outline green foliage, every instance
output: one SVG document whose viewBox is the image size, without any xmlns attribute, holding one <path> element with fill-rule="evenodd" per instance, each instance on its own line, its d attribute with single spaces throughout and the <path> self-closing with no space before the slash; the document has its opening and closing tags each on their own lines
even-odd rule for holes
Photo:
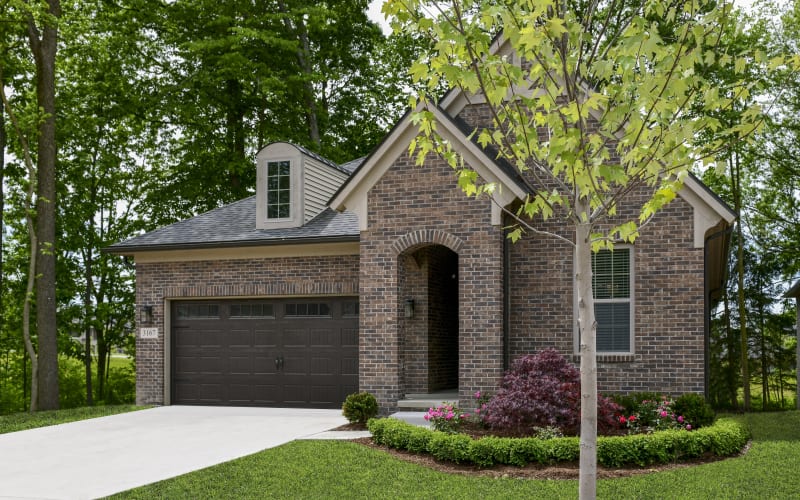
<svg viewBox="0 0 800 500">
<path fill-rule="evenodd" d="M 378 404 L 376 398 L 371 394 L 367 392 L 361 392 L 348 395 L 343 403 L 342 410 L 343 415 L 352 423 L 359 423 L 366 424 L 368 420 L 374 417 L 378 414 Z"/>
<path fill-rule="evenodd" d="M 522 466 L 530 463 L 551 464 L 578 460 L 579 443 L 577 438 L 552 438 L 548 439 L 487 437 L 474 439 L 462 434 L 448 434 L 419 427 L 396 419 L 371 419 L 368 426 L 377 444 L 418 453 L 426 452 L 438 459 L 459 463 L 471 463 L 483 467 L 499 464 Z M 740 452 L 750 438 L 746 427 L 730 419 L 721 419 L 713 425 L 696 431 L 674 430 L 659 431 L 648 434 L 600 437 L 598 441 L 598 462 L 604 466 L 615 467 L 635 465 L 644 466 L 660 463 L 669 463 L 710 453 L 719 456 L 729 456 Z"/>
<path fill-rule="evenodd" d="M 635 414 L 637 411 L 642 401 L 651 400 L 661 400 L 663 396 L 661 393 L 655 392 L 634 392 L 627 394 L 612 394 L 608 396 L 617 404 L 622 407 L 623 414 L 628 415 Z"/>
<path fill-rule="evenodd" d="M 707 403 L 702 395 L 694 393 L 688 393 L 676 398 L 672 407 L 677 414 L 681 415 L 697 429 L 703 427 L 710 425 L 714 422 L 715 417 L 715 413 L 712 407 Z"/>
</svg>

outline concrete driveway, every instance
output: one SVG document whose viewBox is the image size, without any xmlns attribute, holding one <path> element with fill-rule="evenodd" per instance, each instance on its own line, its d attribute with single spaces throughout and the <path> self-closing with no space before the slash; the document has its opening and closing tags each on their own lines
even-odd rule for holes
<svg viewBox="0 0 800 500">
<path fill-rule="evenodd" d="M 0 435 L 0 498 L 39 499 L 86 499 L 104 496 L 179 475 L 250 454 L 300 438 L 311 436 L 347 423 L 339 410 L 168 406 L 14 433 Z"/>
</svg>

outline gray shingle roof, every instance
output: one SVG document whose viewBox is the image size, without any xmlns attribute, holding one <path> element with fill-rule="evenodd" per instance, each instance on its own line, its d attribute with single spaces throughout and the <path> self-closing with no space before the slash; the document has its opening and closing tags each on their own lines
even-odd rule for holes
<svg viewBox="0 0 800 500">
<path fill-rule="evenodd" d="M 257 229 L 255 225 L 256 221 L 256 197 L 252 196 L 239 201 L 110 246 L 105 251 L 118 254 L 127 254 L 139 251 L 203 248 L 211 248 L 268 245 L 312 242 L 321 241 L 358 241 L 359 229 L 357 217 L 349 212 L 340 213 L 327 208 L 301 228 Z"/>
</svg>

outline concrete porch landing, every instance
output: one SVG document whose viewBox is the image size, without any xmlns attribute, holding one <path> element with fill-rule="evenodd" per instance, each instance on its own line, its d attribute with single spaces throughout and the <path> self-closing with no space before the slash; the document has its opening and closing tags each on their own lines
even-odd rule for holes
<svg viewBox="0 0 800 500">
<path fill-rule="evenodd" d="M 406 394 L 404 399 L 397 401 L 397 412 L 418 411 L 426 412 L 429 408 L 438 406 L 445 402 L 457 403 L 459 398 L 458 390 L 454 389 L 452 390 L 436 391 L 428 394 L 414 393 Z"/>
</svg>

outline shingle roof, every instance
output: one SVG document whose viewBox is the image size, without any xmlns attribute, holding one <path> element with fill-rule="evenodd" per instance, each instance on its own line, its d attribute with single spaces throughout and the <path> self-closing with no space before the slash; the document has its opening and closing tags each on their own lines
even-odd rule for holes
<svg viewBox="0 0 800 500">
<path fill-rule="evenodd" d="M 239 201 L 110 246 L 105 251 L 118 254 L 127 254 L 139 251 L 232 247 L 300 243 L 322 241 L 358 241 L 359 231 L 357 216 L 349 212 L 337 212 L 328 208 L 302 227 L 274 229 L 256 229 L 256 197 L 252 196 Z"/>
</svg>

